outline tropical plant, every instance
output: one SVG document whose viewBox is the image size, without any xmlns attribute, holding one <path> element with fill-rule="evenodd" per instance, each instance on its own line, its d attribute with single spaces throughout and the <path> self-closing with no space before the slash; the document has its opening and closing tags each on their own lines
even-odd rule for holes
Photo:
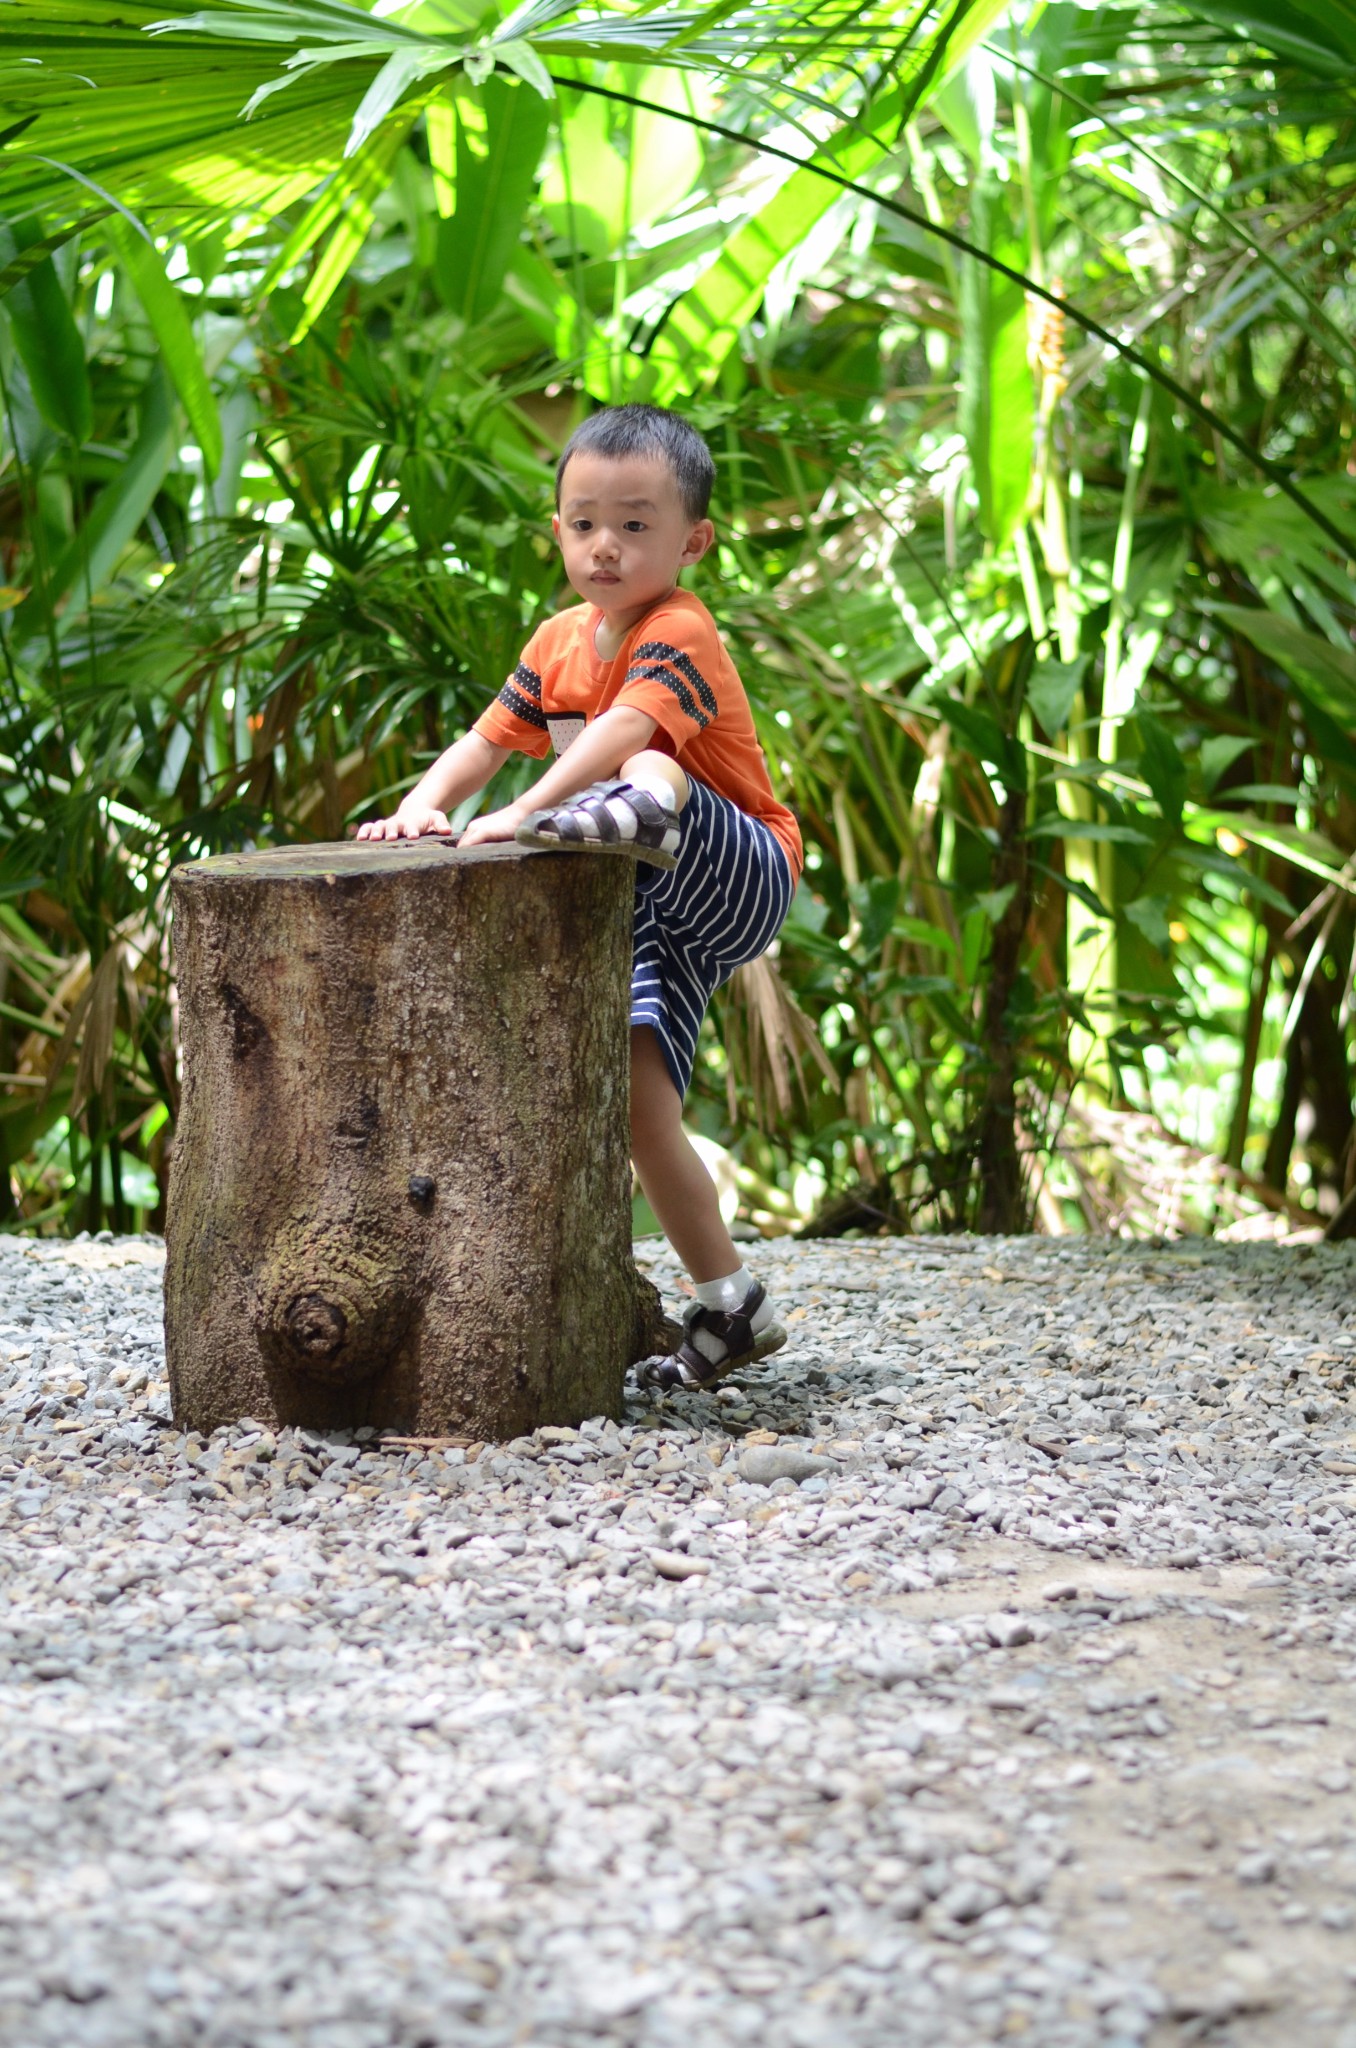
<svg viewBox="0 0 1356 2048">
<path fill-rule="evenodd" d="M 960 5 L 903 18 L 879 6 L 519 8 L 231 4 L 176 21 L 99 0 L 0 6 L 5 576 L 3 862 L 5 1139 L 18 1209 L 54 1224 L 145 1216 L 174 1112 L 172 977 L 163 933 L 167 866 L 188 851 L 294 833 L 329 835 L 401 785 L 490 690 L 559 586 L 545 531 L 550 456 L 582 405 L 640 395 L 686 406 L 722 462 L 723 547 L 704 588 L 752 686 L 770 760 L 805 821 L 812 865 L 777 957 L 731 985 L 699 1070 L 693 1116 L 737 1151 L 749 1209 L 777 1221 L 824 1194 L 826 1223 L 1073 1227 L 1090 1214 L 1069 1135 L 1134 1106 L 1182 1116 L 1214 1088 L 1196 1131 L 1235 1176 L 1332 1209 L 1349 1175 L 1355 679 L 1349 583 L 1353 36 L 1333 10 L 1188 8 Z"/>
</svg>

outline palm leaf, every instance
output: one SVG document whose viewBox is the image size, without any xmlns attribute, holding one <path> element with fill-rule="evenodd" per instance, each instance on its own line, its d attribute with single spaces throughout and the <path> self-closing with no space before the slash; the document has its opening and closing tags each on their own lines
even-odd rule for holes
<svg viewBox="0 0 1356 2048">
<path fill-rule="evenodd" d="M 977 262 L 1076 323 L 1114 355 L 1166 391 L 1203 428 L 1227 441 L 1249 465 L 1268 477 L 1344 555 L 1349 551 L 1349 537 L 1306 493 L 1283 466 L 1263 453 L 1221 413 L 1213 409 L 1163 366 L 1157 355 L 1136 348 L 1102 323 L 1085 308 L 999 258 L 967 236 L 894 197 L 879 193 L 817 159 L 803 166 L 808 173 L 875 205 Z M 556 83 L 690 123 L 706 132 L 758 150 L 761 155 L 801 166 L 802 160 L 765 138 L 755 139 L 727 125 L 603 86 L 557 76 Z"/>
<path fill-rule="evenodd" d="M 1228 192 L 1217 196 L 1173 162 L 1164 149 L 1152 147 L 1133 129 L 1111 118 L 1102 107 L 1093 105 L 1062 78 L 1052 76 L 1012 52 L 987 43 L 986 50 L 998 63 L 1010 65 L 1056 95 L 1187 194 L 1192 202 L 1215 221 L 1226 237 L 1251 253 L 1290 299 L 1297 300 L 1303 309 L 1307 326 L 1322 346 L 1350 361 L 1356 360 L 1356 344 L 1297 275 L 1292 251 L 1286 248 L 1287 263 L 1248 229 Z"/>
<path fill-rule="evenodd" d="M 1189 12 L 1198 18 L 1244 35 L 1292 63 L 1325 78 L 1350 78 L 1356 67 L 1356 9 L 1350 0 L 1190 0 Z"/>
<path fill-rule="evenodd" d="M 19 276 L 8 294 L 7 308 L 11 332 L 40 415 L 51 425 L 78 445 L 89 437 L 92 428 L 93 402 L 83 340 L 50 254 Z M 0 228 L 0 253 L 11 268 L 29 243 L 42 241 L 37 224 L 28 221 Z"/>
<path fill-rule="evenodd" d="M 200 446 L 208 478 L 216 478 L 224 449 L 218 409 L 182 296 L 167 276 L 162 259 L 150 239 L 136 232 L 116 216 L 108 227 L 121 264 L 130 279 L 153 330 L 165 368 L 171 378 Z"/>
<path fill-rule="evenodd" d="M 1356 731 L 1356 652 L 1349 643 L 1340 647 L 1287 619 L 1263 610 L 1220 604 L 1210 606 L 1212 612 L 1241 634 L 1291 676 L 1298 688 L 1347 731 Z"/>
<path fill-rule="evenodd" d="M 340 0 L 239 0 L 171 20 L 141 0 L 0 0 L 0 105 L 12 137 L 0 154 L 0 205 L 46 214 L 71 203 L 63 163 L 97 180 L 124 203 L 215 212 L 273 212 L 314 187 L 427 78 L 460 74 L 479 80 L 498 66 L 550 91 L 546 64 L 562 61 L 651 64 L 656 60 L 762 84 L 823 105 L 815 80 L 831 72 L 847 73 L 865 47 L 902 64 L 894 9 L 826 0 L 809 7 L 777 4 L 720 14 L 652 6 L 598 19 L 586 8 L 531 10 L 480 38 L 419 31 Z M 999 0 L 956 0 L 949 14 L 926 9 L 917 22 L 909 61 L 925 76 L 971 16 L 987 27 Z M 27 133 L 14 132 L 36 114 Z"/>
</svg>

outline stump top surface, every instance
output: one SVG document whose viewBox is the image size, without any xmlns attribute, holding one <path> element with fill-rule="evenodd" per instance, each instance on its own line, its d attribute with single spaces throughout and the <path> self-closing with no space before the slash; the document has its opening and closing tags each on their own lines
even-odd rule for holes
<svg viewBox="0 0 1356 2048">
<path fill-rule="evenodd" d="M 417 840 L 325 842 L 221 854 L 182 864 L 176 871 L 176 879 L 229 879 L 242 881 L 319 880 L 429 871 L 459 865 L 528 860 L 539 857 L 539 851 L 504 841 L 462 850 L 443 837 L 429 836 Z"/>
</svg>

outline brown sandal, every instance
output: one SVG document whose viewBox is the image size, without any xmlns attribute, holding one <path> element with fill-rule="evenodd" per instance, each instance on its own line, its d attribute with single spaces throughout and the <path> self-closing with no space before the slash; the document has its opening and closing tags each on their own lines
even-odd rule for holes
<svg viewBox="0 0 1356 2048">
<path fill-rule="evenodd" d="M 637 1369 L 638 1383 L 664 1392 L 710 1388 L 735 1369 L 773 1353 L 788 1342 L 785 1327 L 771 1320 L 755 1333 L 751 1320 L 766 1299 L 766 1289 L 755 1281 L 738 1310 L 720 1311 L 695 1302 L 685 1311 L 683 1339 L 671 1355 L 644 1360 Z M 696 1330 L 724 1345 L 724 1355 L 714 1361 L 691 1341 Z"/>
</svg>

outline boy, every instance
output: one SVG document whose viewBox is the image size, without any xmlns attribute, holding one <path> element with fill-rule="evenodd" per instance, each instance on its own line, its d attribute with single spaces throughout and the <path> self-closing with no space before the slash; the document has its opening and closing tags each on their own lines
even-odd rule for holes
<svg viewBox="0 0 1356 2048">
<path fill-rule="evenodd" d="M 558 757 L 524 799 L 475 820 L 460 837 L 462 847 L 511 838 L 536 847 L 626 854 L 638 861 L 631 1008 L 631 1128 L 633 1164 L 651 1209 L 696 1284 L 681 1343 L 672 1357 L 648 1362 L 642 1376 L 658 1388 L 703 1387 L 787 1341 L 763 1289 L 743 1265 L 721 1217 L 715 1186 L 682 1130 L 681 1113 L 702 1017 L 713 990 L 769 946 L 785 918 L 803 859 L 794 817 L 774 798 L 744 691 L 707 609 L 677 581 L 714 543 L 707 510 L 716 472 L 704 440 L 678 415 L 643 404 L 602 410 L 575 431 L 557 464 L 555 530 L 568 581 L 582 602 L 542 624 L 495 703 L 428 770 L 391 818 L 361 826 L 358 837 L 381 839 L 451 831 L 447 813 L 484 787 L 512 750 Z"/>
</svg>

